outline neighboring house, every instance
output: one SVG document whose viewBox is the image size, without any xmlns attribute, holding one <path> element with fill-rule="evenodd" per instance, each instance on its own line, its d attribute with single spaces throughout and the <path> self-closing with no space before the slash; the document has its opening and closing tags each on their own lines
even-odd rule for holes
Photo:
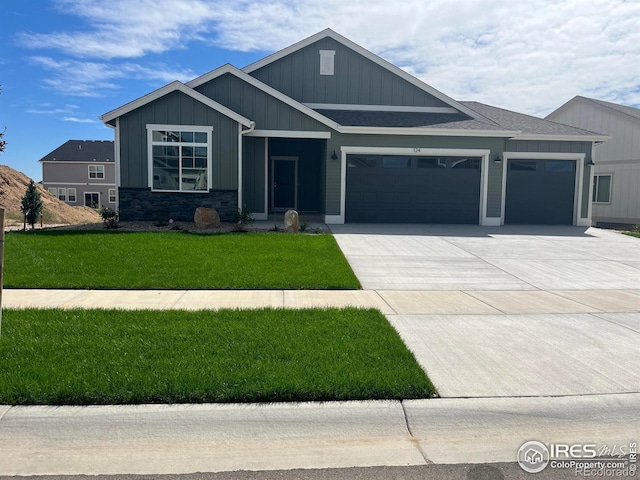
<svg viewBox="0 0 640 480">
<path fill-rule="evenodd" d="M 103 206 L 117 209 L 117 196 L 114 145 L 114 141 L 84 140 L 70 140 L 39 160 L 42 165 L 43 173 L 42 185 L 53 195 L 71 205 L 84 205 L 94 208 Z"/>
<path fill-rule="evenodd" d="M 123 220 L 152 219 L 160 214 L 182 220 L 192 219 L 196 206 L 216 207 L 224 221 L 233 219 L 239 206 L 261 219 L 291 209 L 323 215 L 325 223 L 367 222 L 464 223 L 498 226 L 504 223 L 590 225 L 589 210 L 590 160 L 594 144 L 608 137 L 475 102 L 457 102 L 395 66 L 331 30 L 327 29 L 242 69 L 227 64 L 185 84 L 176 81 L 103 115 L 101 119 L 115 130 L 120 214 Z"/>
<path fill-rule="evenodd" d="M 640 225 L 640 109 L 580 96 L 577 96 L 547 116 L 548 119 L 577 127 L 608 134 L 613 138 L 597 149 L 597 153 L 594 157 L 595 168 L 592 197 L 592 219 L 597 225 L 616 224 Z"/>
</svg>

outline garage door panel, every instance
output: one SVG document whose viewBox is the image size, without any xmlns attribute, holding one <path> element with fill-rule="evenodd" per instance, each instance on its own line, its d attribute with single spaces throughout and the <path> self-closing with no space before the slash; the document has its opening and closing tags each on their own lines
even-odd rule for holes
<svg viewBox="0 0 640 480">
<path fill-rule="evenodd" d="M 507 167 L 507 178 L 505 208 L 505 224 L 559 224 L 572 225 L 573 221 L 576 160 L 528 160 L 509 160 Z"/>
<path fill-rule="evenodd" d="M 452 164 L 457 161 L 458 165 L 466 163 L 459 157 L 444 157 L 436 159 L 423 157 L 413 157 L 406 161 L 407 157 L 395 158 L 391 156 L 378 157 L 374 156 L 367 156 L 367 167 L 362 168 L 364 156 L 357 156 L 353 162 L 348 155 L 346 206 L 346 222 L 420 223 L 466 223 L 477 224 L 479 220 L 480 180 L 480 168 L 452 168 Z M 437 165 L 441 165 L 436 168 L 419 168 L 419 165 Z M 476 165 L 480 166 L 480 158 L 476 158 Z M 408 164 L 409 168 L 396 168 Z M 363 200 L 366 193 L 367 201 Z"/>
</svg>

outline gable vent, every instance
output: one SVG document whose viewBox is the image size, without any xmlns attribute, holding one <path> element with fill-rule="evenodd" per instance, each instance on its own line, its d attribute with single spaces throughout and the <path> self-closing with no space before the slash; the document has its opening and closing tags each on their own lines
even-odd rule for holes
<svg viewBox="0 0 640 480">
<path fill-rule="evenodd" d="M 334 68 L 335 50 L 319 50 L 320 58 L 320 75 L 334 75 Z"/>
</svg>

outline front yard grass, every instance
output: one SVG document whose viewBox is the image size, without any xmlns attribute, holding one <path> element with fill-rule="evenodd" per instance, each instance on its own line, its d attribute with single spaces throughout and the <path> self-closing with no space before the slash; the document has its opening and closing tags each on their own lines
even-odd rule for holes
<svg viewBox="0 0 640 480">
<path fill-rule="evenodd" d="M 142 233 L 86 231 L 32 231 L 7 233 L 5 240 L 5 287 L 12 288 L 151 289 L 359 289 L 360 285 L 332 235 L 272 234 L 258 233 L 205 235 L 180 232 L 146 232 Z"/>
<path fill-rule="evenodd" d="M 624 234 L 635 237 L 640 238 L 640 232 L 632 231 L 625 231 Z"/>
<path fill-rule="evenodd" d="M 28 309 L 4 311 L 0 344 L 0 405 L 48 404 L 57 405 L 219 402 L 261 402 L 423 398 L 432 396 L 434 388 L 396 332 L 379 311 L 352 309 L 177 311 L 152 311 Z"/>
</svg>

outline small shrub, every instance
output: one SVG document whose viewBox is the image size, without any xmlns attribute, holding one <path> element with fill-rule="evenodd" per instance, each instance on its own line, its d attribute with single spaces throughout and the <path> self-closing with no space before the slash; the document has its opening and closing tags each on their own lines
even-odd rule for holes
<svg viewBox="0 0 640 480">
<path fill-rule="evenodd" d="M 276 232 L 280 232 L 282 230 L 280 226 L 276 223 L 271 230 L 271 231 Z"/>
<path fill-rule="evenodd" d="M 108 207 L 102 206 L 98 211 L 102 218 L 104 228 L 111 228 L 109 229 L 119 228 L 118 221 L 119 216 L 118 212 Z"/>
<path fill-rule="evenodd" d="M 632 227 L 631 231 L 635 233 L 640 233 L 640 224 L 637 224 Z"/>
<path fill-rule="evenodd" d="M 233 230 L 242 232 L 246 231 L 248 226 L 253 224 L 255 220 L 253 218 L 250 212 L 244 208 L 238 210 L 236 214 L 236 228 Z"/>
<path fill-rule="evenodd" d="M 302 222 L 299 226 L 299 231 L 304 233 L 305 232 L 309 229 L 309 226 L 307 222 Z"/>
</svg>

